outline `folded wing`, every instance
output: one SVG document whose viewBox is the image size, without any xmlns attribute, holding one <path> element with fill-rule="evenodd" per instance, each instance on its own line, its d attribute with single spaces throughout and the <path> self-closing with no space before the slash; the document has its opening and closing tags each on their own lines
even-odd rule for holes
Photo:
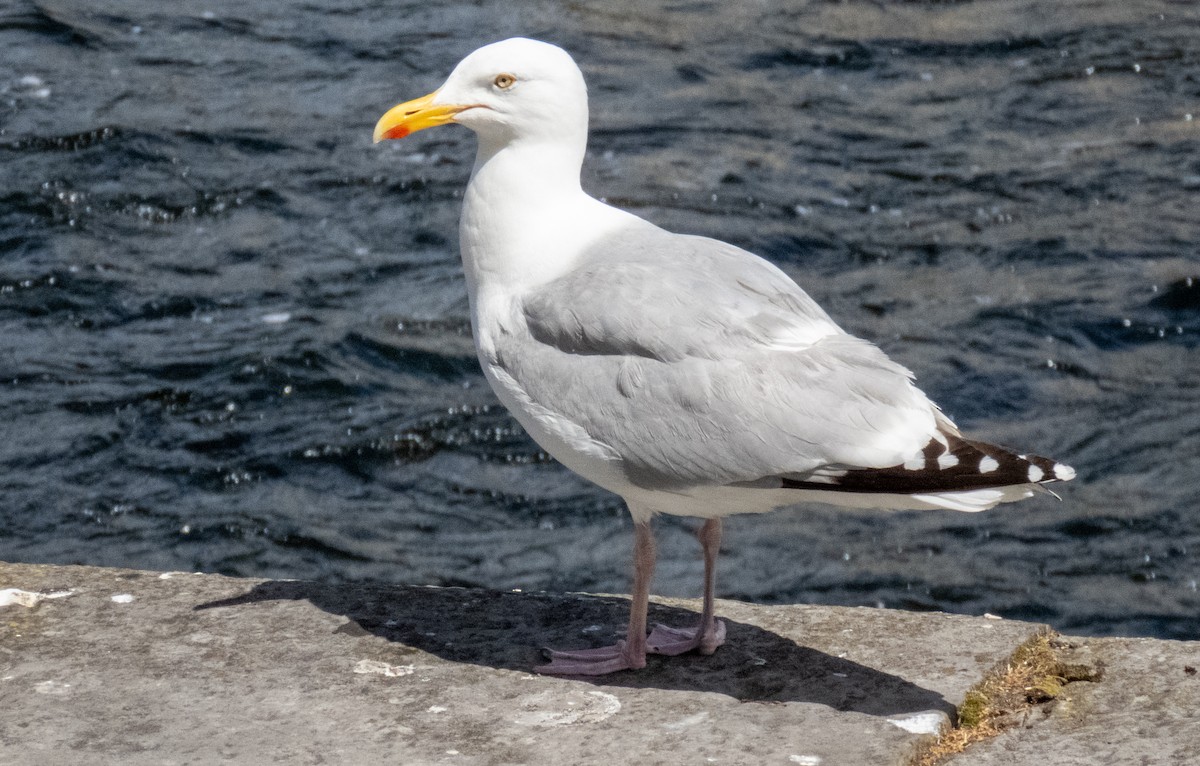
<svg viewBox="0 0 1200 766">
<path fill-rule="evenodd" d="M 926 448 L 941 424 L 954 428 L 911 382 L 911 373 L 885 356 L 876 346 L 844 333 L 808 295 L 773 265 L 749 253 L 715 240 L 671 234 L 648 225 L 633 228 L 598 244 L 573 271 L 523 297 L 519 310 L 528 332 L 509 332 L 497 341 L 492 362 L 550 417 L 568 420 L 622 457 L 624 473 L 637 485 L 658 489 L 751 482 L 767 477 L 791 477 L 800 482 L 826 471 L 882 469 L 901 464 Z"/>
</svg>

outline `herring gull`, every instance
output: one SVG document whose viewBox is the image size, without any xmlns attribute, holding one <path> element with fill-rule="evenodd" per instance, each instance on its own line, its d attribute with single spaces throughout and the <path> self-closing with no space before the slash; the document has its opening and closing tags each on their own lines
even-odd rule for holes
<svg viewBox="0 0 1200 766">
<path fill-rule="evenodd" d="M 426 128 L 455 122 L 474 131 L 479 142 L 460 220 L 460 243 L 478 359 L 495 394 L 539 445 L 568 468 L 624 499 L 635 523 L 634 574 L 628 636 L 611 647 L 548 652 L 550 662 L 536 670 L 556 675 L 597 675 L 645 666 L 647 654 L 713 653 L 725 640 L 725 626 L 714 617 L 713 594 L 722 517 L 812 501 L 855 508 L 979 510 L 1032 496 L 1043 484 L 1073 479 L 1074 470 L 1059 462 L 968 439 L 913 383 L 913 375 L 872 344 L 844 332 L 811 297 L 777 267 L 757 256 L 719 240 L 673 233 L 588 196 L 579 184 L 588 131 L 587 91 L 581 72 L 566 51 L 546 43 L 517 37 L 480 48 L 459 63 L 439 90 L 390 109 L 376 124 L 374 140 L 401 138 Z M 705 572 L 702 615 L 696 628 L 655 626 L 647 636 L 648 594 L 656 556 L 650 521 L 657 513 L 699 517 Z"/>
</svg>

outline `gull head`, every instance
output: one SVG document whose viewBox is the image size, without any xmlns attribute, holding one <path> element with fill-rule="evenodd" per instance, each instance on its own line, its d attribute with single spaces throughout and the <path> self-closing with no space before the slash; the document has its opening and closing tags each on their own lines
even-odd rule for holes
<svg viewBox="0 0 1200 766">
<path fill-rule="evenodd" d="M 581 72 L 568 53 L 557 46 L 524 38 L 512 38 L 477 49 L 458 64 L 441 87 L 428 95 L 397 105 L 382 116 L 374 129 L 374 141 L 402 138 L 422 129 L 450 123 L 461 124 L 473 130 L 484 144 L 499 148 L 517 141 L 585 143 L 588 117 L 586 88 Z"/>
</svg>

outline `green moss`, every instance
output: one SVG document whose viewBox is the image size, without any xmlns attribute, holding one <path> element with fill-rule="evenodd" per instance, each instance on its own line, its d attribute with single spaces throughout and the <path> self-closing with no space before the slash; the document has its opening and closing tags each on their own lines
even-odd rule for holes
<svg viewBox="0 0 1200 766">
<path fill-rule="evenodd" d="M 983 723 L 988 713 L 989 705 L 987 696 L 980 690 L 974 689 L 968 692 L 958 711 L 958 724 L 960 728 L 974 728 Z"/>
<path fill-rule="evenodd" d="M 1076 664 L 1060 663 L 1058 669 L 1060 674 L 1068 683 L 1079 681 L 1095 682 L 1100 680 L 1103 675 L 1102 669 L 1084 664 Z"/>
<path fill-rule="evenodd" d="M 942 735 L 918 760 L 919 766 L 935 766 L 974 743 L 994 736 L 1020 719 L 1020 710 L 1061 697 L 1066 690 L 1066 685 L 1075 681 L 1094 681 L 1100 678 L 1101 670 L 1085 665 L 1064 663 L 1059 655 L 1064 646 L 1053 633 L 1039 633 L 1018 647 L 1004 665 L 995 669 L 967 693 L 958 711 L 958 723 L 955 729 Z"/>
<path fill-rule="evenodd" d="M 1035 704 L 1049 701 L 1061 696 L 1067 679 L 1056 675 L 1045 675 L 1035 679 L 1025 688 L 1027 701 Z"/>
</svg>

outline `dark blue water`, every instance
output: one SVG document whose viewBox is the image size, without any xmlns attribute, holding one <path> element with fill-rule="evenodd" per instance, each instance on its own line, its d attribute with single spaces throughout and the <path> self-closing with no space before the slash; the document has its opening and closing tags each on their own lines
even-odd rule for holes
<svg viewBox="0 0 1200 766">
<path fill-rule="evenodd" d="M 384 109 L 433 89 L 460 58 L 478 45 L 518 33 L 557 42 L 574 53 L 590 82 L 594 127 L 584 186 L 671 229 L 720 237 L 772 258 L 850 330 L 882 344 L 971 435 L 1055 456 L 1080 469 L 1059 503 L 1047 497 L 981 514 L 846 512 L 817 507 L 731 521 L 718 584 L 722 594 L 756 601 L 883 605 L 1044 620 L 1065 631 L 1200 639 L 1200 13 L 1191 2 L 1053 2 L 560 3 L 187 3 L 10 2 L 0 16 L 0 559 L 208 571 L 255 576 L 625 591 L 631 526 L 619 502 L 548 460 L 495 402 L 475 364 L 455 240 L 459 203 L 474 151 L 469 132 L 450 127 L 373 148 L 370 129 Z M 687 520 L 659 524 L 662 553 L 656 593 L 697 594 L 701 566 Z"/>
</svg>

